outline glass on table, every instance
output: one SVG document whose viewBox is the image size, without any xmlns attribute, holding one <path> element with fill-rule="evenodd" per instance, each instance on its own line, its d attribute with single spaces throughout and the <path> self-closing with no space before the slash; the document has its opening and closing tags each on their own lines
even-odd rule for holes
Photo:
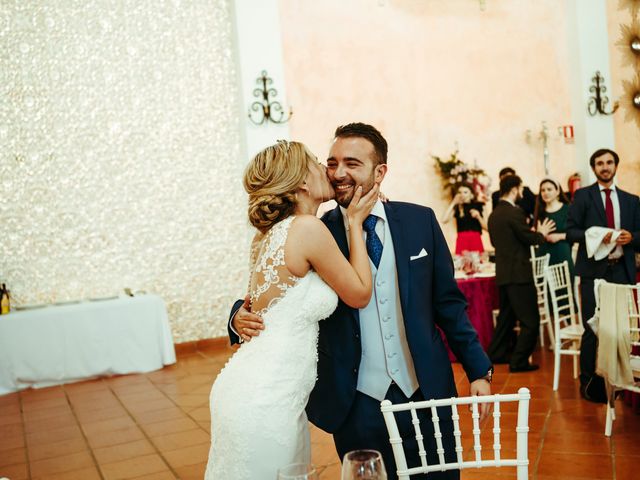
<svg viewBox="0 0 640 480">
<path fill-rule="evenodd" d="M 373 450 L 357 450 L 346 453 L 343 460 L 341 480 L 387 480 L 386 470 L 380 452 Z"/>
<path fill-rule="evenodd" d="M 318 475 L 313 465 L 304 463 L 295 463 L 297 464 L 292 464 L 279 468 L 278 473 L 277 480 L 318 480 Z"/>
</svg>

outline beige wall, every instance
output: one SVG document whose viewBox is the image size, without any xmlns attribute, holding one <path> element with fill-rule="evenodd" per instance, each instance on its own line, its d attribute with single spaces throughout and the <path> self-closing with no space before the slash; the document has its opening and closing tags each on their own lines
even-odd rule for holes
<svg viewBox="0 0 640 480">
<path fill-rule="evenodd" d="M 335 126 L 350 121 L 371 122 L 382 130 L 390 144 L 390 171 L 383 189 L 392 199 L 405 200 L 431 206 L 440 214 L 447 205 L 442 197 L 439 178 L 434 172 L 430 153 L 446 156 L 459 144 L 460 156 L 469 163 L 475 162 L 495 179 L 493 188 L 497 188 L 497 171 L 505 165 L 513 166 L 535 192 L 543 173 L 542 143 L 538 137 L 543 119 L 548 123 L 551 136 L 549 141 L 551 174 L 563 182 L 577 169 L 574 146 L 566 144 L 557 134 L 557 127 L 571 122 L 568 37 L 569 29 L 565 2 L 554 0 L 489 0 L 485 11 L 481 11 L 477 3 L 466 0 L 431 1 L 399 0 L 380 2 L 369 0 L 306 2 L 295 0 L 280 0 L 285 68 L 289 100 L 297 112 L 291 122 L 291 136 L 307 143 L 323 158 Z M 444 230 L 453 246 L 454 226 L 448 224 Z M 526 139 L 526 130 L 531 130 L 531 140 Z"/>
<path fill-rule="evenodd" d="M 640 194 L 640 126 L 627 117 L 630 106 L 621 101 L 621 106 L 614 116 L 616 150 L 619 154 L 621 159 L 618 175 L 618 182 L 621 187 L 636 194 Z M 608 27 L 609 31 L 610 66 L 612 75 L 610 100 L 614 101 L 624 96 L 623 81 L 633 81 L 640 72 L 640 62 L 635 65 L 625 64 L 622 47 L 615 45 L 621 38 L 620 25 L 632 25 L 632 11 L 628 8 L 619 8 L 624 3 L 617 0 L 607 0 Z"/>
</svg>

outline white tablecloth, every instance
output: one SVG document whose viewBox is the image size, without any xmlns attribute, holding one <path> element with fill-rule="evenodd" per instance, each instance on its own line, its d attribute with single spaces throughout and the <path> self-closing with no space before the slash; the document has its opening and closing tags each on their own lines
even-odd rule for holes
<svg viewBox="0 0 640 480">
<path fill-rule="evenodd" d="M 160 297 L 153 294 L 99 301 L 87 301 L 70 305 L 60 305 L 15 312 L 0 317 L 0 395 L 30 387 L 41 387 L 77 381 L 97 376 L 147 372 L 159 369 L 176 361 L 175 353 L 165 305 Z"/>
</svg>

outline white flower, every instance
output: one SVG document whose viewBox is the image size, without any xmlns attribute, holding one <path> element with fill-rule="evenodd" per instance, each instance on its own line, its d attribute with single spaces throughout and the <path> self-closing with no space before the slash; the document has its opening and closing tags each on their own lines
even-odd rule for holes
<svg viewBox="0 0 640 480">
<path fill-rule="evenodd" d="M 451 177 L 450 179 L 449 177 L 449 183 L 451 184 L 455 184 L 456 182 L 455 178 Z"/>
</svg>

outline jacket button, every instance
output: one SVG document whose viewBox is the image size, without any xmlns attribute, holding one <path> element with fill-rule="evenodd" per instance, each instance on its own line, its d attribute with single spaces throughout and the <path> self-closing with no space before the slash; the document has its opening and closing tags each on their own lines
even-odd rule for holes
<svg viewBox="0 0 640 480">
<path fill-rule="evenodd" d="M 360 338 L 360 334 L 358 333 L 356 333 L 355 336 L 356 339 L 359 339 Z"/>
<path fill-rule="evenodd" d="M 354 368 L 353 371 L 354 374 L 357 374 L 357 368 Z"/>
</svg>

